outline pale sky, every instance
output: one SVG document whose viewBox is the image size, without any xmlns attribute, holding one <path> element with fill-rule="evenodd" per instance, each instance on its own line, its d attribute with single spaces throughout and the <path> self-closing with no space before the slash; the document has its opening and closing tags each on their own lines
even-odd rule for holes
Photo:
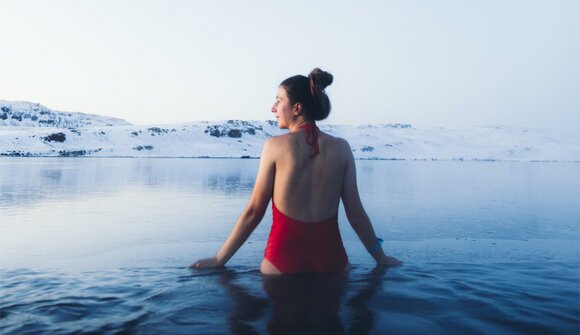
<svg viewBox="0 0 580 335">
<path fill-rule="evenodd" d="M 563 128 L 570 131 L 580 131 L 580 0 L 500 0 L 300 1 L 70 0 L 0 0 L 0 99 L 37 102 L 56 110 L 92 113 L 122 118 L 137 124 L 157 124 L 226 119 L 266 120 L 272 118 L 270 111 L 279 83 L 288 76 L 307 73 L 316 66 L 333 73 L 335 81 L 327 90 L 333 106 L 328 124 L 409 123 L 418 128 L 471 126 L 497 124 L 531 127 Z"/>
</svg>

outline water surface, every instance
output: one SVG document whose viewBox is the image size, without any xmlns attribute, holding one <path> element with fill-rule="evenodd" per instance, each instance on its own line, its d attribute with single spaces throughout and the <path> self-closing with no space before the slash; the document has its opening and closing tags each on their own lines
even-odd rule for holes
<svg viewBox="0 0 580 335">
<path fill-rule="evenodd" d="M 185 268 L 194 260 L 216 253 L 250 196 L 258 164 L 258 160 L 198 159 L 109 159 L 0 158 L 0 325 L 2 333 L 84 333 L 97 332 L 234 334 L 297 333 L 415 334 L 420 333 L 449 334 L 575 334 L 579 333 L 580 255 L 580 164 L 563 163 L 404 161 L 356 161 L 360 194 L 377 233 L 385 239 L 385 250 L 403 260 L 406 265 L 395 269 L 375 268 L 341 211 L 339 215 L 340 228 L 353 269 L 348 275 L 332 277 L 294 277 L 279 279 L 264 277 L 257 271 L 269 231 L 271 211 L 267 212 L 264 220 L 224 270 L 194 271 Z"/>
</svg>

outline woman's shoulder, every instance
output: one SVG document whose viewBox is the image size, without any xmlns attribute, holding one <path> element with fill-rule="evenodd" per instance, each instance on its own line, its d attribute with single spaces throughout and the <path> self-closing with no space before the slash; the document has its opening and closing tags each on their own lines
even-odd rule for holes
<svg viewBox="0 0 580 335">
<path fill-rule="evenodd" d="M 286 134 L 279 135 L 273 136 L 272 136 L 266 139 L 263 149 L 266 151 L 270 150 L 274 150 L 278 149 L 282 146 L 288 145 L 288 144 L 290 140 L 290 133 Z"/>
<path fill-rule="evenodd" d="M 278 145 L 283 143 L 287 143 L 290 139 L 290 137 L 291 133 L 287 133 L 280 135 L 272 136 L 266 139 L 265 144 L 266 145 Z"/>
<path fill-rule="evenodd" d="M 303 136 L 302 134 L 295 134 L 289 133 L 270 137 L 264 142 L 264 151 L 278 151 L 276 152 L 284 151 L 284 147 L 291 147 L 295 145 L 295 141 L 302 140 Z M 346 154 L 351 152 L 349 142 L 343 138 L 331 135 L 324 132 L 319 132 L 319 141 L 328 149 L 335 153 L 339 153 L 341 155 Z"/>
<path fill-rule="evenodd" d="M 348 141 L 343 138 L 331 135 L 327 133 L 322 133 L 327 140 L 329 144 L 340 149 L 345 150 L 350 150 L 350 146 L 348 142 Z"/>
</svg>

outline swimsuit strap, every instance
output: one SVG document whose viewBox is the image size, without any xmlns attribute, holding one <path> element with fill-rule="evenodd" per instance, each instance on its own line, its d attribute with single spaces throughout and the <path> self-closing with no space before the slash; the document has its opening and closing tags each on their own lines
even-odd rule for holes
<svg viewBox="0 0 580 335">
<path fill-rule="evenodd" d="M 310 157 L 313 157 L 319 154 L 318 138 L 319 130 L 317 126 L 313 123 L 307 123 L 299 127 L 304 129 L 306 133 L 306 140 L 307 144 L 313 147 L 312 154 Z"/>
</svg>

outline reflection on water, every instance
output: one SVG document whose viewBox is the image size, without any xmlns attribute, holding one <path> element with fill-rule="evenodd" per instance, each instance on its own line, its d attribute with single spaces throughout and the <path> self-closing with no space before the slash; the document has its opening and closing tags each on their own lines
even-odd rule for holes
<svg viewBox="0 0 580 335">
<path fill-rule="evenodd" d="M 341 334 L 345 332 L 338 313 L 342 296 L 346 288 L 346 275 L 332 277 L 307 277 L 299 276 L 276 278 L 265 278 L 263 282 L 264 289 L 273 303 L 273 316 L 268 325 L 269 331 L 274 334 Z"/>
<path fill-rule="evenodd" d="M 233 306 L 227 317 L 227 323 L 232 334 L 257 334 L 257 331 L 252 327 L 250 323 L 260 319 L 264 316 L 265 312 L 270 306 L 269 301 L 257 294 L 253 293 L 247 288 L 235 281 L 239 275 L 237 272 L 230 270 L 222 270 L 219 274 L 218 282 L 224 289 L 231 299 Z"/>
<path fill-rule="evenodd" d="M 352 323 L 349 328 L 349 334 L 369 334 L 375 325 L 376 324 L 375 320 L 376 316 L 372 309 L 369 308 L 369 304 L 378 292 L 382 291 L 382 287 L 387 269 L 384 267 L 375 267 L 370 273 L 362 277 L 362 287 L 358 288 L 358 292 L 348 301 L 347 305 L 351 311 L 352 315 Z"/>
<path fill-rule="evenodd" d="M 331 276 L 319 275 L 267 276 L 262 276 L 262 286 L 269 299 L 269 301 L 251 293 L 249 289 L 235 282 L 237 275 L 234 271 L 225 270 L 221 273 L 219 282 L 232 299 L 234 306 L 228 317 L 231 333 L 236 334 L 258 334 L 257 330 L 252 327 L 251 323 L 262 318 L 268 309 L 272 308 L 272 314 L 270 319 L 267 323 L 268 334 L 370 334 L 374 327 L 375 313 L 368 307 L 369 303 L 381 288 L 386 271 L 385 267 L 377 267 L 364 276 L 364 286 L 359 288 L 349 299 L 345 304 L 350 315 L 350 323 L 346 328 L 340 315 L 341 303 L 349 285 L 349 274 L 344 274 Z"/>
<path fill-rule="evenodd" d="M 88 197 L 99 196 L 116 193 L 128 188 L 165 189 L 184 191 L 220 192 L 229 195 L 247 194 L 252 189 L 258 164 L 258 160 L 190 159 L 124 159 L 120 158 L 110 159 L 89 159 L 41 158 L 25 159 L 4 158 L 0 160 L 0 210 L 5 210 L 30 206 L 43 201 L 65 201 L 79 196 Z"/>
<path fill-rule="evenodd" d="M 448 263 L 410 266 L 389 270 L 382 268 L 356 268 L 347 275 L 331 277 L 316 277 L 300 276 L 273 278 L 262 276 L 255 268 L 235 267 L 223 270 L 193 271 L 183 268 L 138 268 L 74 272 L 62 271 L 0 270 L 2 293 L 0 297 L 0 332 L 4 334 L 102 333 L 177 334 L 452 334 L 577 334 L 580 329 L 579 308 L 580 264 L 550 263 L 513 263 L 486 265 Z"/>
<path fill-rule="evenodd" d="M 0 333 L 157 333 L 236 334 L 298 333 L 399 334 L 454 334 L 477 333 L 575 334 L 579 333 L 580 251 L 580 176 L 577 163 L 357 161 L 360 195 L 379 235 L 385 238 L 386 250 L 406 262 L 404 267 L 387 271 L 376 267 L 349 226 L 343 211 L 339 213 L 340 230 L 354 270 L 348 275 L 330 278 L 307 277 L 265 278 L 258 272 L 270 226 L 270 210 L 247 242 L 231 260 L 227 270 L 192 272 L 183 268 L 195 260 L 216 252 L 248 201 L 258 167 L 258 160 L 1 158 L 0 169 Z"/>
<path fill-rule="evenodd" d="M 521 240 L 536 238 L 550 238 L 569 239 L 580 234 L 580 176 L 577 163 L 466 162 L 357 161 L 360 194 L 371 218 L 384 234 L 395 240 L 420 240 L 426 238 L 495 238 Z M 259 160 L 195 159 L 130 159 L 2 158 L 0 162 L 0 213 L 17 222 L 31 210 L 37 210 L 35 217 L 42 217 L 46 213 L 37 209 L 62 204 L 70 205 L 82 199 L 99 203 L 131 192 L 136 203 L 149 196 L 156 197 L 160 205 L 167 206 L 171 199 L 184 200 L 180 208 L 195 208 L 197 214 L 185 210 L 184 214 L 197 221 L 208 221 L 213 219 L 208 213 L 217 213 L 230 224 L 245 206 L 254 184 Z M 139 210 L 143 219 L 153 216 L 163 207 L 155 206 L 148 208 L 143 206 Z M 346 240 L 356 239 L 352 229 L 342 229 Z M 180 210 L 170 213 L 171 220 L 185 221 L 185 216 L 177 217 Z M 107 220 L 117 220 L 119 212 L 107 211 Z M 338 221 L 346 228 L 346 217 L 341 209 Z M 85 224 L 93 224 L 91 218 L 84 218 Z"/>
</svg>

